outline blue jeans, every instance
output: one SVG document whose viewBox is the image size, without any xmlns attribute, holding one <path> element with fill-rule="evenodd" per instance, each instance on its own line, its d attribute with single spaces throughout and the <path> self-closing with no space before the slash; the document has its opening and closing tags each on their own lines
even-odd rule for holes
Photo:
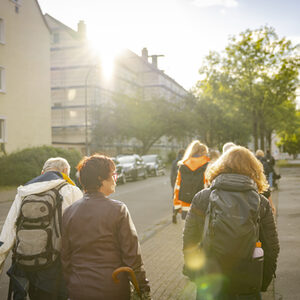
<svg viewBox="0 0 300 300">
<path fill-rule="evenodd" d="M 268 176 L 268 182 L 270 187 L 273 187 L 273 172 L 270 172 Z"/>
</svg>

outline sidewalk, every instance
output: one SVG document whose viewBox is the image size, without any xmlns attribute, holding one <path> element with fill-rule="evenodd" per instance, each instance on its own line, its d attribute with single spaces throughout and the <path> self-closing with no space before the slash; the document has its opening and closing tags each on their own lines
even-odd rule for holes
<svg viewBox="0 0 300 300">
<path fill-rule="evenodd" d="M 193 300 L 196 296 L 196 289 L 195 285 L 182 275 L 183 260 L 182 249 L 182 238 L 183 224 L 178 217 L 178 224 L 172 224 L 171 222 L 153 236 L 141 244 L 142 250 L 142 254 L 148 279 L 150 281 L 153 300 Z M 275 298 L 274 282 L 272 282 L 267 292 L 262 294 L 262 300 L 280 300 L 280 298 Z M 278 192 L 274 191 L 272 194 L 272 198 L 275 206 L 278 207 Z"/>
<path fill-rule="evenodd" d="M 182 249 L 182 235 L 183 225 L 179 220 L 178 224 L 174 224 L 170 223 L 141 245 L 142 249 L 142 254 L 148 278 L 150 282 L 153 300 L 195 300 L 196 294 L 195 285 L 182 275 L 183 260 Z M 262 300 L 275 300 L 273 282 L 266 293 L 263 293 Z"/>
<path fill-rule="evenodd" d="M 278 217 L 277 221 L 280 244 L 280 251 L 277 272 L 276 271 L 277 277 L 275 281 L 275 300 L 300 300 L 300 234 L 299 236 L 300 228 L 300 167 L 295 166 L 291 168 L 281 168 L 280 173 L 282 177 L 279 183 L 279 190 Z"/>
</svg>

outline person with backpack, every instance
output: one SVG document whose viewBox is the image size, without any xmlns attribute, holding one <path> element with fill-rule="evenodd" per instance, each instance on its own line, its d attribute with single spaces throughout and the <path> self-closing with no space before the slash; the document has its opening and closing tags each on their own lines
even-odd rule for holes
<svg viewBox="0 0 300 300">
<path fill-rule="evenodd" d="M 279 241 L 271 206 L 269 202 L 261 193 L 268 188 L 267 180 L 263 172 L 263 167 L 249 150 L 240 146 L 235 146 L 224 153 L 207 171 L 207 179 L 211 186 L 199 192 L 194 198 L 186 220 L 183 237 L 183 247 L 185 263 L 184 274 L 190 277 L 197 284 L 197 300 L 213 299 L 218 300 L 261 300 L 261 291 L 266 291 L 275 273 L 279 248 Z"/>
<path fill-rule="evenodd" d="M 188 146 L 182 159 L 178 164 L 179 166 L 176 182 L 174 189 L 174 193 L 173 202 L 175 211 L 181 211 L 182 219 L 184 220 L 190 207 L 193 198 L 195 194 L 204 188 L 205 178 L 204 174 L 208 164 L 210 160 L 208 156 L 208 148 L 205 144 L 199 143 L 201 141 L 195 140 Z"/>
<path fill-rule="evenodd" d="M 119 274 L 120 283 L 113 283 L 112 275 L 117 268 L 124 267 L 130 267 L 135 273 L 140 291 L 142 300 L 151 300 L 149 283 L 146 277 L 136 230 L 127 207 L 123 202 L 114 200 L 109 197 L 115 191 L 116 181 L 116 168 L 112 159 L 103 155 L 96 154 L 83 158 L 77 167 L 81 184 L 84 190 L 84 197 L 67 208 L 63 216 L 62 248 L 61 255 L 62 263 L 70 300 L 107 300 L 111 299 L 130 300 L 130 283 L 128 277 L 124 272 Z"/>
<path fill-rule="evenodd" d="M 55 158 L 49 158 L 44 164 L 41 175 L 34 178 L 22 186 L 18 187 L 16 196 L 4 224 L 0 237 L 0 273 L 2 273 L 5 261 L 11 249 L 13 250 L 12 261 L 12 265 L 8 271 L 10 278 L 9 292 L 8 299 L 13 295 L 13 300 L 26 300 L 28 295 L 31 300 L 59 300 L 67 299 L 67 295 L 63 280 L 60 258 L 61 232 L 61 224 L 62 214 L 67 207 L 82 197 L 82 192 L 77 188 L 69 177 L 70 169 L 70 164 L 63 158 L 57 157 Z"/>
</svg>

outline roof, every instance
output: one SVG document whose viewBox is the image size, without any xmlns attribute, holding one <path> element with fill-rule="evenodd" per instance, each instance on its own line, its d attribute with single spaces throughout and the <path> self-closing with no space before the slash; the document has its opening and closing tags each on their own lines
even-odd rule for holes
<svg viewBox="0 0 300 300">
<path fill-rule="evenodd" d="M 37 0 L 35 0 L 35 2 L 42 17 L 43 21 L 45 24 L 50 33 L 51 33 L 51 30 L 43 14 L 39 4 Z"/>
<path fill-rule="evenodd" d="M 150 63 L 149 62 L 144 60 L 143 58 L 132 51 L 128 49 L 127 49 L 132 55 L 136 56 L 136 58 L 143 62 L 145 64 L 151 69 L 151 71 L 158 73 L 164 77 L 171 81 L 182 89 L 188 94 L 188 91 L 183 87 L 176 81 L 172 78 L 166 74 L 165 73 L 165 72 L 155 67 Z"/>
<path fill-rule="evenodd" d="M 80 38 L 79 37 L 78 32 L 67 26 L 55 18 L 50 15 L 46 13 L 45 15 L 46 19 L 47 17 L 51 19 L 55 22 L 66 31 L 76 39 Z"/>
</svg>

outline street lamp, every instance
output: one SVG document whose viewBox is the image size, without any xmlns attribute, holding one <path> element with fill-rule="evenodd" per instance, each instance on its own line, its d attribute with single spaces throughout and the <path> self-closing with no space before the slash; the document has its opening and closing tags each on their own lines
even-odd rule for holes
<svg viewBox="0 0 300 300">
<path fill-rule="evenodd" d="M 87 100 L 88 92 L 87 94 L 88 86 L 88 82 L 89 76 L 94 68 L 98 66 L 98 64 L 91 65 L 86 75 L 85 80 L 85 147 L 86 155 L 89 156 L 90 154 L 89 144 L 88 139 L 88 115 Z"/>
</svg>

